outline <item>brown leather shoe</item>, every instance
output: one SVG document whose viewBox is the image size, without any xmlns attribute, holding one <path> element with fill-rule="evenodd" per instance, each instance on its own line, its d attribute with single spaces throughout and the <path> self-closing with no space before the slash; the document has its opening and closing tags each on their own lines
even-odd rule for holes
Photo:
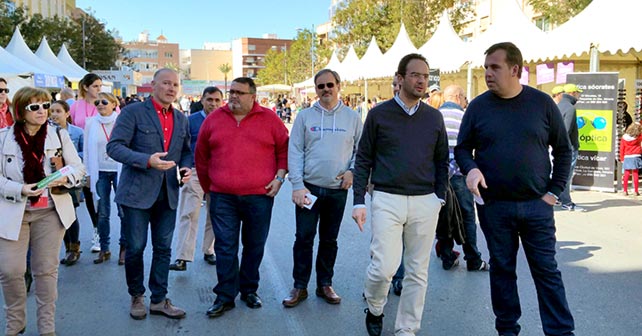
<svg viewBox="0 0 642 336">
<path fill-rule="evenodd" d="M 323 298 L 327 303 L 332 304 L 339 304 L 341 301 L 341 296 L 337 295 L 332 286 L 323 286 L 321 287 L 316 289 L 316 295 L 319 297 Z"/>
<path fill-rule="evenodd" d="M 170 300 L 166 298 L 162 301 L 156 304 L 152 303 L 150 305 L 150 314 L 159 315 L 163 315 L 169 318 L 176 319 L 181 319 L 185 317 L 186 313 L 184 310 L 173 305 Z"/>
<path fill-rule="evenodd" d="M 132 296 L 131 301 L 130 315 L 133 319 L 137 320 L 141 320 L 146 318 L 147 313 L 147 309 L 145 305 L 144 297 L 143 295 L 139 295 L 137 296 Z"/>
<path fill-rule="evenodd" d="M 111 256 L 111 252 L 109 251 L 100 251 L 98 257 L 92 262 L 95 264 L 99 264 L 104 262 L 105 261 L 109 260 Z"/>
<path fill-rule="evenodd" d="M 301 302 L 308 298 L 308 294 L 307 289 L 304 289 L 294 288 L 284 300 L 283 298 L 282 304 L 287 308 L 291 308 L 296 306 Z"/>
</svg>

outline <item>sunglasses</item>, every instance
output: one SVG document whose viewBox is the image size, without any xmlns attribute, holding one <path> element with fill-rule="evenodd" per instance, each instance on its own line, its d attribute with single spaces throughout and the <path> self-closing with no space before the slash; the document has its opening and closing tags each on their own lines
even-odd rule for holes
<svg viewBox="0 0 642 336">
<path fill-rule="evenodd" d="M 106 106 L 107 105 L 111 103 L 108 100 L 104 99 L 100 100 L 96 100 L 94 103 L 95 106 L 99 106 L 101 104 Z"/>
<path fill-rule="evenodd" d="M 331 82 L 323 84 L 323 83 L 317 85 L 317 89 L 322 90 L 326 88 L 331 89 L 335 86 L 335 83 Z"/>
<path fill-rule="evenodd" d="M 10 91 L 10 89 L 8 88 L 0 88 L 0 94 L 3 93 L 7 93 L 7 95 Z"/>
<path fill-rule="evenodd" d="M 38 111 L 41 108 L 45 110 L 47 110 L 49 109 L 51 104 L 48 102 L 40 104 L 35 103 L 27 105 L 24 110 L 28 110 L 34 112 Z"/>
<path fill-rule="evenodd" d="M 235 90 L 229 90 L 229 95 L 238 95 L 240 96 L 244 95 L 251 94 L 251 92 L 246 92 Z"/>
</svg>

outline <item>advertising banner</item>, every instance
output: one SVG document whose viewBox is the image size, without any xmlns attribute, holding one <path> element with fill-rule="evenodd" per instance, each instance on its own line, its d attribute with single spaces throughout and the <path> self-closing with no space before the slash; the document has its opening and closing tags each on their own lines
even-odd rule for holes
<svg viewBox="0 0 642 336">
<path fill-rule="evenodd" d="M 521 85 L 529 85 L 529 79 L 530 69 L 528 66 L 524 66 L 522 70 L 522 74 L 519 81 Z"/>
<path fill-rule="evenodd" d="M 566 76 L 574 71 L 574 64 L 573 60 L 568 62 L 558 62 L 557 65 L 556 83 L 559 84 L 563 84 L 567 82 Z"/>
<path fill-rule="evenodd" d="M 615 134 L 615 116 L 617 96 L 618 73 L 568 73 L 567 78 L 567 83 L 572 83 L 577 85 L 579 89 L 583 90 L 575 106 L 577 110 L 577 121 L 579 136 L 579 154 L 574 172 L 573 185 L 578 189 L 583 189 L 616 192 L 614 181 L 616 180 L 615 165 L 616 161 L 615 154 L 616 139 Z"/>
<path fill-rule="evenodd" d="M 555 79 L 554 63 L 545 63 L 544 64 L 540 64 L 536 65 L 536 77 L 537 79 L 536 84 L 539 85 L 553 82 Z"/>
</svg>

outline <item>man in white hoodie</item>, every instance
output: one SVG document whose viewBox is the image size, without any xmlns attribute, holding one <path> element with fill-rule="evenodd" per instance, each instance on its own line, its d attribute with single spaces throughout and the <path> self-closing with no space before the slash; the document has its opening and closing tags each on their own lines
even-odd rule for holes
<svg viewBox="0 0 642 336">
<path fill-rule="evenodd" d="M 344 212 L 348 189 L 352 186 L 354 161 L 363 125 L 358 113 L 343 104 L 339 98 L 340 78 L 336 72 L 329 69 L 324 69 L 315 74 L 315 86 L 319 101 L 299 113 L 291 130 L 288 155 L 289 179 L 293 187 L 292 199 L 296 206 L 296 238 L 293 249 L 294 261 L 293 273 L 294 287 L 282 303 L 286 307 L 294 307 L 307 298 L 307 286 L 311 276 L 313 253 L 313 246 L 318 224 L 319 244 L 316 262 L 317 285 L 316 294 L 330 304 L 339 304 L 341 300 L 332 287 L 333 270 L 338 250 L 337 239 Z"/>
</svg>

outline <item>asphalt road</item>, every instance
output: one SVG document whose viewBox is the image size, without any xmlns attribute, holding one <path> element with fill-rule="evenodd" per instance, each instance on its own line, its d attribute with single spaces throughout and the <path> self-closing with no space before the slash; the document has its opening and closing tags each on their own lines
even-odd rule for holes
<svg viewBox="0 0 642 336">
<path fill-rule="evenodd" d="M 82 255 L 78 264 L 72 267 L 61 266 L 59 274 L 59 295 L 56 322 L 58 335 L 366 335 L 363 310 L 366 306 L 361 296 L 368 259 L 369 223 L 362 234 L 350 218 L 352 201 L 350 197 L 339 239 L 339 252 L 335 270 L 334 287 L 343 298 L 341 305 L 330 305 L 313 295 L 294 309 L 285 309 L 280 303 L 292 286 L 292 247 L 294 240 L 294 210 L 291 198 L 290 184 L 286 183 L 277 197 L 264 259 L 261 268 L 261 284 L 258 292 L 265 304 L 259 309 L 249 309 L 239 299 L 235 309 L 216 319 L 210 319 L 204 314 L 214 298 L 212 290 L 216 280 L 215 266 L 205 264 L 200 253 L 201 226 L 195 261 L 189 264 L 187 272 L 170 272 L 169 296 L 174 303 L 187 310 L 187 318 L 178 321 L 156 316 L 148 316 L 146 320 L 136 321 L 129 317 L 130 298 L 126 289 L 124 267 L 117 265 L 117 257 L 99 266 L 92 263 L 95 254 L 90 254 L 91 226 L 84 204 L 78 210 L 81 226 Z M 584 336 L 627 335 L 642 335 L 642 202 L 638 199 L 596 192 L 573 192 L 573 200 L 589 209 L 584 213 L 556 212 L 558 244 L 558 262 L 564 278 L 569 302 L 576 321 L 576 334 Z M 444 336 L 495 335 L 494 318 L 490 304 L 488 273 L 467 273 L 465 263 L 450 271 L 444 271 L 432 250 L 429 271 L 429 284 L 420 335 Z M 520 321 L 523 336 L 542 335 L 535 291 L 524 256 L 520 255 L 518 263 L 518 282 L 523 313 Z M 392 335 L 398 297 L 390 293 L 384 320 L 384 335 Z M 37 335 L 35 315 L 35 300 L 32 289 L 28 299 L 28 322 L 26 335 Z M 112 251 L 117 251 L 119 223 L 115 211 L 112 215 Z M 479 247 L 487 261 L 486 245 L 483 234 L 479 232 Z M 151 260 L 150 242 L 145 255 L 147 271 Z M 0 330 L 4 330 L 4 317 L 0 321 Z M 315 290 L 313 273 L 310 289 Z M 201 218 L 202 226 L 205 217 L 203 212 Z"/>
</svg>

